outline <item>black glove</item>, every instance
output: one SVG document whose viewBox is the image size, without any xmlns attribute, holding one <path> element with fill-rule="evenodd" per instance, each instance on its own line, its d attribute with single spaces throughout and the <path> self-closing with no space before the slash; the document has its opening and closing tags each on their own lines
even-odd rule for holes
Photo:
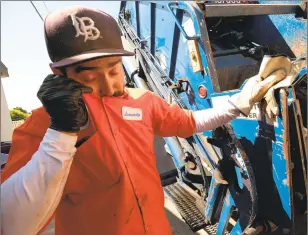
<svg viewBox="0 0 308 235">
<path fill-rule="evenodd" d="M 43 82 L 37 94 L 39 99 L 50 116 L 51 120 L 50 128 L 55 130 L 74 133 L 79 131 L 81 127 L 85 126 L 88 122 L 88 115 L 85 103 L 82 97 L 82 93 L 90 93 L 93 91 L 91 87 L 87 87 L 80 83 L 66 77 L 59 75 L 52 75 L 47 76 Z"/>
</svg>

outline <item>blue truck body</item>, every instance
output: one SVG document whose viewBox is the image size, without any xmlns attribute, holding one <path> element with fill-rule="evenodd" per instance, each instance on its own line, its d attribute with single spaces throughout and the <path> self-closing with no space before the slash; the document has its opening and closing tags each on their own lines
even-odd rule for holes
<svg viewBox="0 0 308 235">
<path fill-rule="evenodd" d="M 199 110 L 217 107 L 227 101 L 230 96 L 240 91 L 246 79 L 257 74 L 263 54 L 278 55 L 285 55 L 293 60 L 307 58 L 307 28 L 306 11 L 307 3 L 300 1 L 260 1 L 256 2 L 224 1 L 183 2 L 157 1 L 150 2 L 136 1 L 122 1 L 120 10 L 119 22 L 122 32 L 136 52 L 136 57 L 138 78 L 134 77 L 136 73 L 124 66 L 129 81 L 136 86 L 136 79 L 143 79 L 149 89 L 166 99 L 173 98 L 184 109 Z M 258 234 L 259 230 L 266 231 L 278 229 L 278 233 L 297 234 L 296 220 L 305 210 L 307 194 L 307 179 L 306 175 L 307 147 L 305 133 L 307 126 L 305 119 L 307 103 L 304 93 L 307 92 L 307 67 L 303 67 L 290 88 L 280 89 L 276 94 L 280 109 L 280 115 L 274 119 L 267 118 L 261 104 L 256 104 L 248 117 L 241 116 L 223 127 L 197 134 L 186 140 L 180 140 L 176 137 L 165 137 L 179 175 L 178 180 L 198 190 L 205 206 L 201 210 L 207 222 L 205 226 L 216 224 L 215 234 Z M 185 143 L 189 145 L 188 149 L 192 149 L 199 160 L 208 166 L 205 178 L 200 169 L 203 180 L 208 177 L 207 184 L 188 180 L 183 176 L 188 160 L 182 155 L 188 151 Z M 228 186 L 220 184 L 214 176 L 216 168 L 232 173 L 226 176 L 230 181 Z M 195 53 L 193 58 L 188 43 L 196 43 L 192 47 Z M 198 60 L 199 69 L 194 68 L 193 59 Z M 220 161 L 225 166 L 225 170 L 221 169 Z M 230 227 L 230 218 L 234 221 Z"/>
</svg>

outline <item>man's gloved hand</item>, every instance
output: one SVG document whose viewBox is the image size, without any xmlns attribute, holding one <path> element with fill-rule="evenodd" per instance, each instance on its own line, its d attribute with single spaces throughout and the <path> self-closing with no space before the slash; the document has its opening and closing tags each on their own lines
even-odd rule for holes
<svg viewBox="0 0 308 235">
<path fill-rule="evenodd" d="M 264 56 L 260 67 L 259 74 L 247 80 L 240 92 L 230 97 L 229 102 L 240 110 L 242 114 L 248 116 L 254 104 L 262 100 L 265 95 L 270 88 L 277 83 L 286 77 L 289 73 L 291 69 L 291 61 L 287 57 L 281 56 L 272 58 L 269 56 Z"/>
<path fill-rule="evenodd" d="M 298 73 L 299 73 L 306 64 L 306 60 L 298 60 L 300 61 L 296 61 L 292 62 L 292 67 L 290 72 L 286 77 L 286 78 L 276 84 L 269 89 L 264 98 L 265 98 L 266 102 L 266 112 L 269 118 L 273 118 L 278 115 L 279 115 L 279 107 L 277 103 L 274 95 L 274 91 L 279 88 L 287 87 L 291 86 Z"/>
<path fill-rule="evenodd" d="M 61 75 L 56 75 L 52 74 L 47 76 L 43 82 L 37 94 L 39 99 L 48 113 L 50 117 L 51 121 L 50 128 L 55 130 L 60 131 L 75 133 L 79 131 L 81 127 L 85 126 L 88 122 L 88 115 L 85 103 L 82 97 L 83 93 L 92 93 L 92 88 L 84 86 L 84 85 L 73 80 L 65 77 Z"/>
</svg>

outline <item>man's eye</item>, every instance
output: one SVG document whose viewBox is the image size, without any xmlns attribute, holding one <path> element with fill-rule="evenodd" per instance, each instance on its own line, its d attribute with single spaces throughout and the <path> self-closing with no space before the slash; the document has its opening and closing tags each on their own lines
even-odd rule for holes
<svg viewBox="0 0 308 235">
<path fill-rule="evenodd" d="M 96 77 L 92 77 L 90 78 L 86 78 L 85 77 L 84 82 L 89 83 L 94 81 L 98 78 Z"/>
<path fill-rule="evenodd" d="M 115 75 L 119 74 L 120 70 L 121 69 L 113 69 L 110 71 L 110 75 Z"/>
</svg>

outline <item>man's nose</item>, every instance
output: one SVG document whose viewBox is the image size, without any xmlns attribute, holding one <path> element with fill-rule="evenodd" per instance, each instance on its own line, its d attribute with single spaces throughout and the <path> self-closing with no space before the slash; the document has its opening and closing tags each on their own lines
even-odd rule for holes
<svg viewBox="0 0 308 235">
<path fill-rule="evenodd" d="M 101 94 L 105 96 L 112 96 L 114 92 L 113 88 L 112 83 L 109 79 L 105 77 L 106 78 L 101 79 Z"/>
</svg>

